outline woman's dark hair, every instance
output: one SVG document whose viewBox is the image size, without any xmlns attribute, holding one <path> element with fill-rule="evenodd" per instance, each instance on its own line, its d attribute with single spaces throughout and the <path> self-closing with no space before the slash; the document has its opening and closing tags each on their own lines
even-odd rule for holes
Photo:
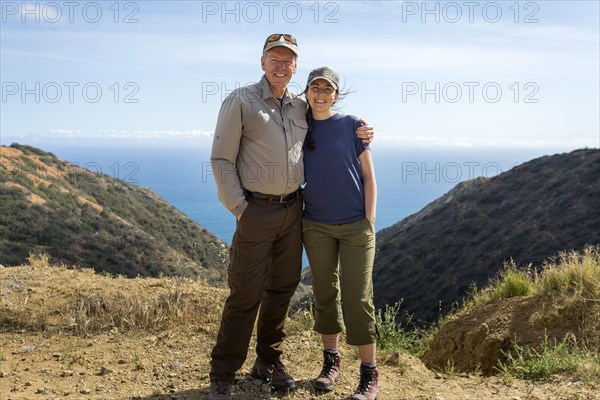
<svg viewBox="0 0 600 400">
<path fill-rule="evenodd" d="M 307 134 L 305 140 L 308 150 L 311 151 L 316 148 L 316 144 L 312 130 L 314 123 L 314 119 L 310 105 L 309 104 L 306 113 L 306 119 L 308 127 Z M 337 99 L 332 106 L 335 111 L 337 108 L 333 106 L 339 101 L 343 99 L 347 95 L 353 91 L 348 91 L 342 92 L 338 89 L 335 90 L 338 95 Z M 308 91 L 308 85 L 302 94 L 306 95 Z"/>
<path fill-rule="evenodd" d="M 308 127 L 307 134 L 305 140 L 307 145 L 307 149 L 310 151 L 314 150 L 316 148 L 316 144 L 312 132 L 314 121 L 311 108 L 309 104 L 306 113 L 306 119 Z"/>
</svg>

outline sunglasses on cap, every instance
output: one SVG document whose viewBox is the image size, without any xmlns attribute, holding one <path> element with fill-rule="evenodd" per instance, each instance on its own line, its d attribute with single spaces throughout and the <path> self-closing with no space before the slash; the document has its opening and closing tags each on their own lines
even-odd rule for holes
<svg viewBox="0 0 600 400">
<path fill-rule="evenodd" d="M 289 43 L 297 46 L 297 42 L 295 37 L 289 34 L 273 34 L 269 36 L 268 36 L 265 42 L 264 46 L 265 46 L 270 43 L 274 42 L 279 41 L 282 36 L 283 36 L 284 40 Z"/>
</svg>

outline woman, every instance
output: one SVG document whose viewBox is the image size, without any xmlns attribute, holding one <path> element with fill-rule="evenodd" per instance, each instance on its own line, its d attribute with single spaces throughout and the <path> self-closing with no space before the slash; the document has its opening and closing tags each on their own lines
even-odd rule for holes
<svg viewBox="0 0 600 400">
<path fill-rule="evenodd" d="M 346 328 L 348 344 L 357 346 L 361 360 L 359 385 L 352 398 L 356 400 L 372 400 L 377 398 L 378 370 L 376 364 L 376 333 L 373 300 L 372 273 L 375 247 L 376 182 L 370 149 L 354 133 L 361 124 L 356 117 L 337 113 L 332 108 L 340 96 L 338 74 L 324 66 L 310 72 L 305 92 L 308 103 L 307 119 L 309 127 L 304 150 L 305 180 L 304 199 L 303 239 L 311 269 L 315 299 L 315 330 L 322 335 L 324 361 L 322 371 L 312 383 L 316 390 L 331 391 L 339 374 L 341 358 L 338 348 L 339 334 Z M 343 290 L 340 290 L 340 271 Z"/>
</svg>

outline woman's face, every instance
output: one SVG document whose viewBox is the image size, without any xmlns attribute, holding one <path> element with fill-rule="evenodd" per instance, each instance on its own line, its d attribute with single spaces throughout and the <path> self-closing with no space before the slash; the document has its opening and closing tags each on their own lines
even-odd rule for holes
<svg viewBox="0 0 600 400">
<path fill-rule="evenodd" d="M 307 100 L 313 111 L 320 112 L 329 110 L 337 100 L 338 94 L 336 90 L 324 79 L 319 79 L 309 84 L 306 94 Z"/>
</svg>

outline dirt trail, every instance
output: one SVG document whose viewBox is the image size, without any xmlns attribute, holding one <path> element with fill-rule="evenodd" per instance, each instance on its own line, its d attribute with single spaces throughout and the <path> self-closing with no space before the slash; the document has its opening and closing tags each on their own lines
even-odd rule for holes
<svg viewBox="0 0 600 400">
<path fill-rule="evenodd" d="M 171 399 L 206 399 L 208 391 L 209 356 L 214 336 L 214 331 L 178 330 L 157 335 L 145 334 L 138 336 L 126 335 L 115 332 L 84 338 L 63 334 L 50 336 L 28 333 L 0 333 L 0 398 L 8 400 L 27 399 L 131 399 L 148 400 Z M 535 400 L 600 399 L 599 388 L 592 383 L 574 382 L 558 377 L 551 382 L 533 383 L 517 380 L 508 381 L 497 377 L 486 378 L 466 374 L 450 377 L 428 370 L 419 359 L 399 354 L 395 365 L 381 364 L 381 388 L 380 399 L 420 399 L 425 400 L 478 399 Z M 267 393 L 248 376 L 253 359 L 249 358 L 240 375 L 241 381 L 234 387 L 234 399 L 348 399 L 357 382 L 359 364 L 353 349 L 343 348 L 343 365 L 341 378 L 334 392 L 318 395 L 310 388 L 310 380 L 317 374 L 320 367 L 320 354 L 317 338 L 309 332 L 300 332 L 287 339 L 286 359 L 288 369 L 298 382 L 298 389 L 287 394 Z"/>
</svg>

